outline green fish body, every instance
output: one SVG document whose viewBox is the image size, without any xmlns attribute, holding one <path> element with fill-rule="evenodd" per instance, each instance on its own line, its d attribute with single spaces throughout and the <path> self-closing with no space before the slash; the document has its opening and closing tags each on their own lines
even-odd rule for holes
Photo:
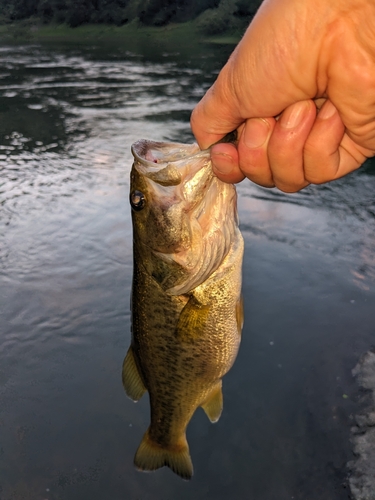
<svg viewBox="0 0 375 500">
<path fill-rule="evenodd" d="M 211 421 L 216 423 L 222 411 L 222 378 L 234 363 L 239 347 L 243 318 L 241 294 L 241 273 L 243 250 L 243 240 L 238 227 L 236 191 L 234 186 L 222 182 L 212 174 L 209 150 L 200 151 L 197 145 L 139 141 L 131 147 L 135 159 L 131 173 L 130 201 L 132 208 L 134 259 L 132 298 L 132 341 L 123 365 L 123 382 L 126 393 L 136 402 L 148 390 L 151 410 L 151 422 L 135 456 L 135 465 L 141 470 L 155 470 L 166 465 L 184 479 L 191 479 L 193 469 L 186 437 L 186 428 L 197 407 L 201 406 Z"/>
</svg>

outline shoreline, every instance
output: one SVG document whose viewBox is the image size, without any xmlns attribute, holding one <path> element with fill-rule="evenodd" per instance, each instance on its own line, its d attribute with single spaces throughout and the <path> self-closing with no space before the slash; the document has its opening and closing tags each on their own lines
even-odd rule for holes
<svg viewBox="0 0 375 500">
<path fill-rule="evenodd" d="M 195 39 L 201 43 L 228 44 L 236 45 L 242 37 L 243 32 L 226 32 L 220 35 L 208 36 L 199 33 L 193 21 L 171 24 L 161 27 L 151 27 L 140 25 L 134 21 L 119 27 L 114 25 L 96 24 L 87 24 L 72 28 L 65 24 L 42 24 L 34 20 L 27 20 L 0 25 L 0 43 L 5 44 L 42 42 L 71 42 L 90 43 L 99 41 L 108 42 L 124 41 L 135 36 L 140 39 L 151 39 L 155 41 L 160 41 L 186 43 L 191 43 L 193 34 Z"/>
</svg>

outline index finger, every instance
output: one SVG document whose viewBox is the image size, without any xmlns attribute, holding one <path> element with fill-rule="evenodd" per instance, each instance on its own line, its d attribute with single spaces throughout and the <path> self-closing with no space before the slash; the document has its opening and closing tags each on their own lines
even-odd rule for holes
<svg viewBox="0 0 375 500">
<path fill-rule="evenodd" d="M 206 149 L 220 140 L 228 133 L 238 128 L 243 123 L 244 119 L 236 113 L 233 103 L 233 95 L 224 96 L 224 86 L 220 84 L 220 74 L 218 79 L 208 91 L 192 112 L 190 123 L 194 135 L 201 149 Z"/>
</svg>

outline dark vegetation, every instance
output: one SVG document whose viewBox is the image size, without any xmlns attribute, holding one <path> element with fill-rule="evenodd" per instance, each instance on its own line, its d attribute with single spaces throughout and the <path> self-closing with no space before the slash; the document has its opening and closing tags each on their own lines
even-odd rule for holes
<svg viewBox="0 0 375 500">
<path fill-rule="evenodd" d="M 112 24 L 119 26 L 131 22 L 135 22 L 147 26 L 164 26 L 170 23 L 178 23 L 195 20 L 197 27 L 201 33 L 208 35 L 220 34 L 231 29 L 237 29 L 246 26 L 255 13 L 262 0 L 0 0 L 0 23 L 5 24 L 26 20 L 45 23 L 65 23 L 71 27 L 76 27 L 87 23 L 95 24 L 99 23 Z"/>
</svg>

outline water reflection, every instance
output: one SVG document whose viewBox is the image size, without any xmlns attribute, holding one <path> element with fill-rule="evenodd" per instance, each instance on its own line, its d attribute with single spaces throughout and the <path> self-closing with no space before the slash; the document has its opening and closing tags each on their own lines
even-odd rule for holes
<svg viewBox="0 0 375 500">
<path fill-rule="evenodd" d="M 65 500 L 117 498 L 168 499 L 252 498 L 256 500 L 286 500 L 291 498 L 345 500 L 346 464 L 351 456 L 350 415 L 356 413 L 358 391 L 350 371 L 373 341 L 374 256 L 374 187 L 373 163 L 349 177 L 326 186 L 311 187 L 296 195 L 286 195 L 245 183 L 239 186 L 240 219 L 245 239 L 244 280 L 245 322 L 239 358 L 223 385 L 225 407 L 219 423 L 212 427 L 200 411 L 193 417 L 187 433 L 197 474 L 189 486 L 164 469 L 153 475 L 141 475 L 133 469 L 133 456 L 150 418 L 147 400 L 135 405 L 124 396 L 119 374 L 124 351 L 130 340 L 129 300 L 132 269 L 131 228 L 128 205 L 130 145 L 141 137 L 188 142 L 192 140 L 187 119 L 190 110 L 216 74 L 231 49 L 221 46 L 171 47 L 135 40 L 133 47 L 74 45 L 43 47 L 37 45 L 4 47 L 0 51 L 0 359 L 0 498 Z"/>
</svg>

